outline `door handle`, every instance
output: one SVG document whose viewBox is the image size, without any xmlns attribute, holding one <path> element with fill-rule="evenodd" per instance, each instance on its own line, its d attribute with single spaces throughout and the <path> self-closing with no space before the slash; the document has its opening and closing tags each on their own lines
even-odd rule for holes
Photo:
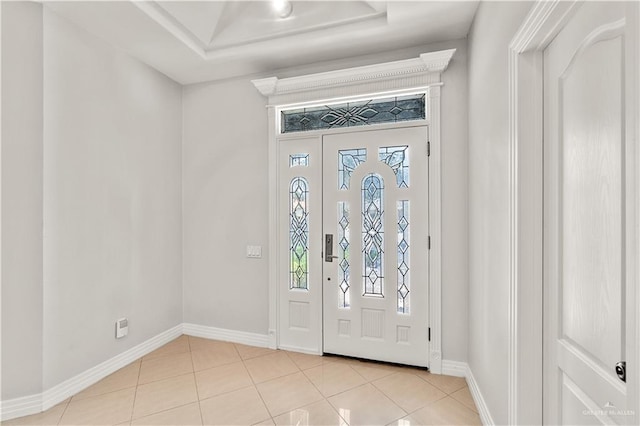
<svg viewBox="0 0 640 426">
<path fill-rule="evenodd" d="M 325 234 L 325 251 L 324 249 L 325 257 L 325 261 L 328 262 L 333 262 L 333 259 L 337 259 L 339 257 L 333 255 L 333 234 Z"/>
<path fill-rule="evenodd" d="M 619 379 L 622 381 L 626 383 L 626 364 L 625 360 L 620 362 L 616 363 L 615 368 L 616 373 Z"/>
</svg>

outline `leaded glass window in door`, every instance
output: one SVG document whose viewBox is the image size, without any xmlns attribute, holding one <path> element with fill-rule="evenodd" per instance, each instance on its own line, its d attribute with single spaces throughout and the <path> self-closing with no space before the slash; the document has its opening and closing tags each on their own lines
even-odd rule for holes
<svg viewBox="0 0 640 426">
<path fill-rule="evenodd" d="M 305 167 L 309 165 L 309 154 L 291 154 L 289 157 L 289 161 L 290 167 L 302 166 Z"/>
<path fill-rule="evenodd" d="M 398 188 L 405 188 L 409 187 L 409 147 L 405 145 L 401 146 L 383 147 L 379 148 L 379 160 L 388 165 L 394 172 Z"/>
<path fill-rule="evenodd" d="M 308 221 L 309 211 L 309 186 L 307 180 L 303 177 L 294 177 L 290 184 L 290 208 L 289 212 L 290 216 L 289 226 L 290 244 L 290 278 L 289 283 L 290 289 L 299 289 L 308 290 L 309 269 L 308 260 L 309 249 L 308 245 L 309 237 L 309 225 Z"/>
<path fill-rule="evenodd" d="M 338 204 L 338 234 L 337 238 L 338 250 L 338 283 L 340 291 L 339 298 L 339 307 L 344 308 L 350 308 L 350 258 L 349 254 L 350 246 L 350 227 L 349 206 L 349 202 L 340 201 Z"/>
<path fill-rule="evenodd" d="M 398 281 L 397 296 L 397 313 L 409 314 L 409 295 L 410 291 L 409 276 L 409 251 L 410 247 L 409 240 L 409 200 L 402 200 L 397 202 L 397 277 Z"/>
<path fill-rule="evenodd" d="M 383 296 L 383 281 L 384 277 L 383 270 L 384 248 L 384 191 L 383 178 L 379 175 L 374 173 L 370 173 L 363 178 L 361 187 L 362 215 L 363 278 L 364 286 L 364 295 L 369 296 Z"/>
<path fill-rule="evenodd" d="M 353 172 L 358 166 L 360 164 L 366 161 L 367 157 L 366 149 L 350 149 L 346 150 L 338 150 L 338 189 L 343 190 L 348 190 L 350 186 L 350 179 Z"/>
</svg>

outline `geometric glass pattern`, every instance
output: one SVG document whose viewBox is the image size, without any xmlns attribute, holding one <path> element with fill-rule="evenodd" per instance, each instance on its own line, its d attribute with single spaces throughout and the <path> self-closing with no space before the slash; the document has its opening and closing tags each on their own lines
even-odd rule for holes
<svg viewBox="0 0 640 426">
<path fill-rule="evenodd" d="M 409 241 L 409 200 L 402 200 L 397 202 L 397 226 L 397 269 L 398 273 L 397 290 L 397 313 L 409 314 L 409 268 L 409 250 L 410 246 Z"/>
<path fill-rule="evenodd" d="M 309 230 L 308 217 L 309 213 L 308 198 L 309 193 L 307 180 L 302 177 L 294 177 L 291 182 L 290 187 L 290 227 L 289 231 L 290 235 L 290 281 L 289 285 L 290 289 L 301 289 L 308 290 L 308 275 L 309 271 L 308 262 L 308 256 L 309 250 L 308 246 L 309 234 Z"/>
<path fill-rule="evenodd" d="M 339 297 L 339 308 L 350 308 L 350 266 L 349 247 L 350 243 L 349 218 L 349 207 L 348 202 L 338 201 L 338 234 L 337 238 L 338 242 L 338 275 Z"/>
<path fill-rule="evenodd" d="M 366 149 L 351 149 L 347 150 L 338 150 L 338 189 L 341 190 L 349 189 L 351 175 L 358 165 L 366 161 Z"/>
<path fill-rule="evenodd" d="M 384 189 L 382 177 L 377 174 L 371 173 L 363 177 L 361 191 L 363 224 L 362 222 L 363 267 L 364 295 L 375 296 L 383 296 L 383 276 L 384 238 L 384 229 L 383 225 L 384 217 L 383 207 Z"/>
<path fill-rule="evenodd" d="M 379 160 L 390 166 L 395 173 L 398 187 L 400 188 L 409 186 L 409 157 L 408 146 L 383 147 L 379 148 Z"/>
<path fill-rule="evenodd" d="M 309 164 L 309 154 L 291 154 L 290 157 L 290 167 L 301 166 L 308 166 Z"/>
<path fill-rule="evenodd" d="M 425 93 L 411 95 L 381 98 L 352 102 L 329 104 L 315 107 L 294 109 L 281 112 L 281 133 L 308 131 L 322 129 L 341 128 L 395 122 L 399 122 L 425 119 L 426 115 L 425 100 Z"/>
</svg>

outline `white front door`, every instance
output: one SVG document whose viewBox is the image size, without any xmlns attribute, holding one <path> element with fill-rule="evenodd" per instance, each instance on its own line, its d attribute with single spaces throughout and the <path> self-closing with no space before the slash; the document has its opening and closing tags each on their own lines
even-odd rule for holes
<svg viewBox="0 0 640 426">
<path fill-rule="evenodd" d="M 631 411 L 637 405 L 629 398 L 629 387 L 638 385 L 622 378 L 622 369 L 635 370 L 627 342 L 635 339 L 633 321 L 636 309 L 633 302 L 635 257 L 634 238 L 637 192 L 634 180 L 636 166 L 628 133 L 636 118 L 630 115 L 625 88 L 637 76 L 630 73 L 625 60 L 633 38 L 629 37 L 626 16 L 633 3 L 584 2 L 544 52 L 545 192 L 544 224 L 545 260 L 544 423 L 549 424 L 632 424 L 638 420 Z"/>
<path fill-rule="evenodd" d="M 323 235 L 324 239 L 323 280 L 323 308 L 324 352 L 420 366 L 428 366 L 428 206 L 427 127 L 414 127 L 399 129 L 368 131 L 328 135 L 323 137 Z"/>
<path fill-rule="evenodd" d="M 314 353 L 331 353 L 428 367 L 429 353 L 428 274 L 428 187 L 427 126 L 380 130 L 364 130 L 341 133 L 286 136 L 279 139 L 278 214 L 278 348 Z"/>
</svg>

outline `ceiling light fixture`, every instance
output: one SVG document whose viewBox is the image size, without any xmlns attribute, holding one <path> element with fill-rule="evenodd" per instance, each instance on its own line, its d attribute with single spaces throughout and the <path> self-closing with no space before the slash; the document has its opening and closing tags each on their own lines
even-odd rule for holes
<svg viewBox="0 0 640 426">
<path fill-rule="evenodd" d="M 272 3 L 273 8 L 279 17 L 283 19 L 288 17 L 292 14 L 293 8 L 291 1 L 287 0 L 273 0 Z"/>
</svg>

